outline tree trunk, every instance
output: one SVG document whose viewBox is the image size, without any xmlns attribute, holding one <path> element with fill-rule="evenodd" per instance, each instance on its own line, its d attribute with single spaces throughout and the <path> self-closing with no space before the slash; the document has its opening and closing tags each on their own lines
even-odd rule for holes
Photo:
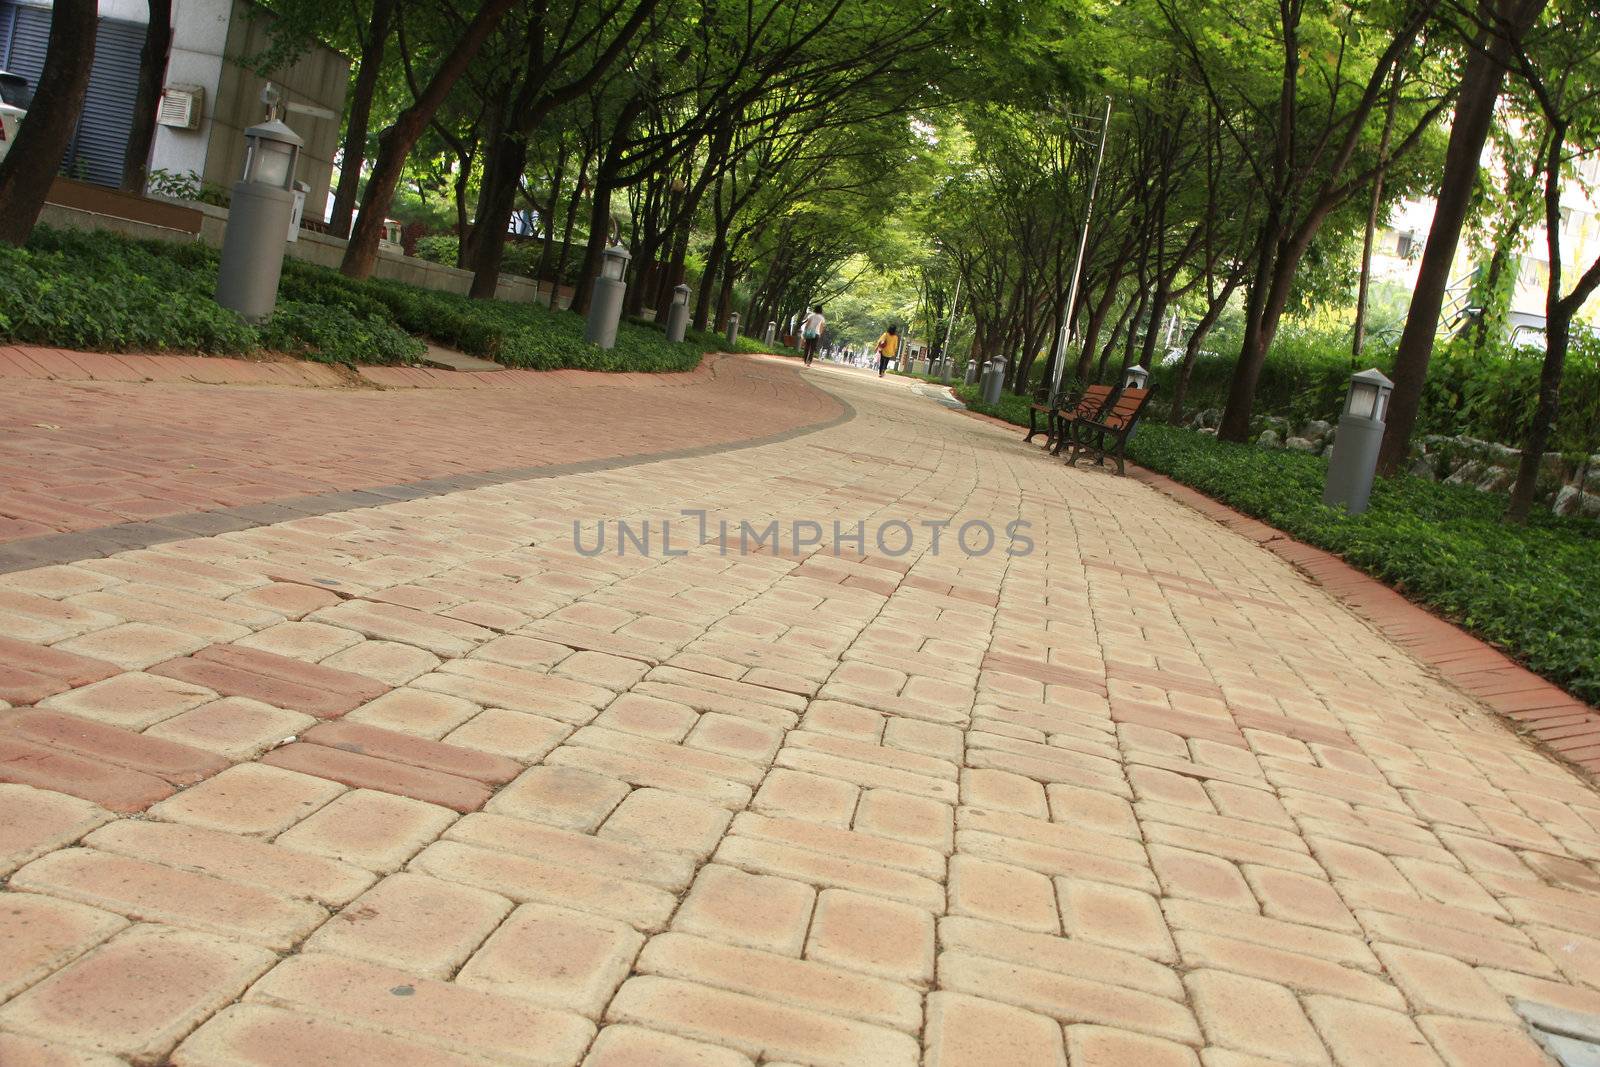
<svg viewBox="0 0 1600 1067">
<path fill-rule="evenodd" d="M 47 55 L 31 108 L 0 167 L 0 242 L 16 245 L 25 243 L 34 227 L 80 117 L 92 67 L 97 31 L 97 0 L 58 0 L 53 9 Z"/>
<path fill-rule="evenodd" d="M 375 265 L 385 217 L 399 183 L 407 158 L 441 104 L 507 12 L 514 6 L 517 0 L 487 0 L 419 95 L 379 137 L 379 150 L 361 201 L 361 209 L 351 233 L 340 268 L 346 277 L 369 278 Z"/>
<path fill-rule="evenodd" d="M 696 297 L 693 319 L 693 328 L 698 331 L 706 330 L 710 321 L 713 286 L 718 279 L 718 275 L 727 246 L 726 232 L 720 225 L 714 233 L 712 243 L 705 260 L 706 265 Z"/>
<path fill-rule="evenodd" d="M 609 237 L 611 220 L 610 203 L 613 190 L 610 184 L 610 176 L 603 171 L 598 175 L 590 212 L 590 232 L 570 309 L 583 314 L 587 313 L 593 290 L 593 283 L 600 268 L 602 255 Z"/>
<path fill-rule="evenodd" d="M 1377 465 L 1378 474 L 1389 476 L 1398 472 L 1407 460 L 1448 281 L 1479 169 L 1480 159 L 1504 78 L 1510 45 L 1497 36 L 1484 48 L 1472 49 L 1467 59 L 1459 89 L 1436 205 L 1403 333 L 1397 349 L 1385 432 Z M 1546 0 L 1495 0 L 1493 15 L 1522 30 L 1532 24 Z"/>
<path fill-rule="evenodd" d="M 1547 316 L 1546 333 L 1546 355 L 1541 368 L 1538 398 L 1530 427 L 1524 442 L 1516 479 L 1511 490 L 1506 519 L 1515 523 L 1526 523 L 1536 498 L 1538 479 L 1544 453 L 1559 413 L 1559 395 L 1564 373 L 1564 363 L 1570 339 L 1570 321 L 1567 313 L 1557 310 Z"/>
<path fill-rule="evenodd" d="M 475 273 L 467 295 L 476 299 L 491 299 L 497 290 L 510 216 L 514 209 L 519 180 L 526 164 L 527 142 L 503 127 L 491 143 L 482 168 L 475 221 L 462 241 L 463 267 Z"/>
<path fill-rule="evenodd" d="M 547 274 L 550 269 L 554 238 L 554 222 L 558 209 L 561 186 L 564 178 L 566 165 L 569 155 L 569 148 L 564 138 L 559 148 L 556 164 L 553 172 L 548 207 L 539 207 L 540 223 L 543 233 L 543 239 L 540 257 L 535 273 L 535 284 Z"/>
<path fill-rule="evenodd" d="M 1208 302 L 1207 310 L 1195 327 L 1187 343 L 1175 385 L 1169 417 L 1170 425 L 1181 425 L 1185 405 L 1195 363 L 1204 340 L 1219 319 L 1238 283 L 1240 277 L 1236 273 L 1231 276 L 1221 292 Z"/>
<path fill-rule="evenodd" d="M 374 0 L 366 38 L 363 43 L 356 78 L 351 89 L 345 137 L 341 149 L 340 173 L 329 218 L 330 232 L 338 236 L 349 235 L 368 138 L 372 103 L 380 74 L 393 14 L 398 0 Z"/>
<path fill-rule="evenodd" d="M 141 52 L 137 89 L 124 162 L 121 187 L 126 191 L 142 195 L 146 185 L 148 164 L 156 128 L 156 120 L 172 39 L 171 0 L 148 0 L 148 22 Z"/>
</svg>

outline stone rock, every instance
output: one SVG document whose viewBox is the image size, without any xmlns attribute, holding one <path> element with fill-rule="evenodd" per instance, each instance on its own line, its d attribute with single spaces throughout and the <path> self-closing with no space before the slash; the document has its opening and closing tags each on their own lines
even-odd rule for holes
<svg viewBox="0 0 1600 1067">
<path fill-rule="evenodd" d="M 1291 450 L 1297 451 L 1314 453 L 1317 447 L 1310 441 L 1303 437 L 1289 437 L 1285 443 L 1285 447 Z"/>
<path fill-rule="evenodd" d="M 1313 441 L 1318 441 L 1329 437 L 1334 428 L 1330 422 L 1321 419 L 1308 421 L 1302 428 L 1300 436 Z"/>
<path fill-rule="evenodd" d="M 1413 460 L 1408 472 L 1411 476 L 1430 481 L 1437 481 L 1438 475 L 1433 464 L 1426 456 L 1419 456 Z"/>
<path fill-rule="evenodd" d="M 1500 492 L 1508 489 L 1515 479 L 1515 473 L 1507 468 L 1498 466 L 1491 466 L 1480 480 L 1476 483 L 1475 488 L 1483 492 Z"/>
<path fill-rule="evenodd" d="M 1448 484 L 1463 485 L 1476 485 L 1482 478 L 1486 469 L 1486 465 L 1475 460 L 1469 460 L 1452 468 L 1445 480 Z"/>
<path fill-rule="evenodd" d="M 1278 433 L 1274 430 L 1269 428 L 1262 431 L 1255 442 L 1259 447 L 1275 449 L 1283 447 L 1283 442 Z"/>
<path fill-rule="evenodd" d="M 1215 437 L 1217 433 L 1217 429 L 1212 427 L 1201 427 L 1197 432 L 1200 434 L 1208 436 Z"/>
<path fill-rule="evenodd" d="M 1556 515 L 1566 516 L 1573 514 L 1578 508 L 1584 494 L 1574 485 L 1565 485 L 1558 492 L 1552 505 L 1552 509 Z"/>
</svg>

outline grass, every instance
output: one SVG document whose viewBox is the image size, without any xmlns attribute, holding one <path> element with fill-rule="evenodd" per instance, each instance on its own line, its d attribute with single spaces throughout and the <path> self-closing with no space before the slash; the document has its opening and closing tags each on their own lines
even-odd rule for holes
<svg viewBox="0 0 1600 1067">
<path fill-rule="evenodd" d="M 352 280 L 332 270 L 291 259 L 285 260 L 276 313 L 260 327 L 246 323 L 213 301 L 219 253 L 205 245 L 135 240 L 104 232 L 86 232 L 39 227 L 26 248 L 0 248 L 0 340 L 96 351 L 171 351 L 238 355 L 269 348 L 332 364 L 401 364 L 419 361 L 429 341 L 511 366 L 538 369 L 576 368 L 605 371 L 685 371 L 695 368 L 705 353 L 725 348 L 723 337 L 693 331 L 681 345 L 667 342 L 664 328 L 652 322 L 621 322 L 615 347 L 607 351 L 585 341 L 583 317 L 535 304 L 477 300 L 382 279 Z M 739 351 L 767 351 L 755 339 L 741 338 Z"/>
<path fill-rule="evenodd" d="M 1358 517 L 1321 504 L 1327 461 L 1308 454 L 1227 443 L 1187 430 L 1146 422 L 1127 443 L 1130 460 L 1167 475 L 1299 539 L 1332 552 L 1506 652 L 1537 673 L 1592 704 L 1600 701 L 1600 523 L 1537 513 L 1525 527 L 1503 522 L 1503 497 L 1408 476 L 1378 480 L 1368 511 Z M 970 408 L 1026 427 L 1028 398 L 1005 395 L 997 407 L 978 404 L 974 388 L 960 387 L 956 392 Z"/>
</svg>

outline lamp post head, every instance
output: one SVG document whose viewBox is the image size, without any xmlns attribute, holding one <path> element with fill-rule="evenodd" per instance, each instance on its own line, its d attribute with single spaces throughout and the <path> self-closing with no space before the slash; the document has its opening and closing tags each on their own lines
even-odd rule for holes
<svg viewBox="0 0 1600 1067">
<path fill-rule="evenodd" d="M 297 161 L 304 142 L 293 130 L 280 120 L 273 118 L 244 130 L 247 148 L 242 181 L 287 190 L 293 190 Z"/>
<path fill-rule="evenodd" d="M 1149 370 L 1139 365 L 1133 365 L 1126 369 L 1123 387 L 1127 389 L 1145 389 L 1148 383 Z"/>
<path fill-rule="evenodd" d="M 1355 417 L 1383 421 L 1386 415 L 1388 399 L 1393 389 L 1393 382 L 1375 368 L 1352 374 L 1345 413 Z"/>
<path fill-rule="evenodd" d="M 680 284 L 674 288 L 673 304 L 677 306 L 687 306 L 691 290 L 686 284 Z"/>
<path fill-rule="evenodd" d="M 602 257 L 602 277 L 620 282 L 624 278 L 631 255 L 623 244 L 617 243 L 609 245 L 604 249 Z"/>
</svg>

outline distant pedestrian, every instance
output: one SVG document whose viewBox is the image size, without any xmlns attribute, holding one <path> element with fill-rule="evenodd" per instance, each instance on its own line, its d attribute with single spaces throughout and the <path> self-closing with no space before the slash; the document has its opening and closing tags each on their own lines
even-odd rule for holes
<svg viewBox="0 0 1600 1067">
<path fill-rule="evenodd" d="M 891 324 L 878 340 L 876 347 L 878 358 L 878 377 L 883 377 L 890 361 L 895 359 L 898 353 L 900 342 L 897 325 Z"/>
<path fill-rule="evenodd" d="M 801 330 L 804 348 L 804 364 L 810 366 L 819 346 L 826 324 L 821 304 L 813 307 L 802 323 Z"/>
</svg>

